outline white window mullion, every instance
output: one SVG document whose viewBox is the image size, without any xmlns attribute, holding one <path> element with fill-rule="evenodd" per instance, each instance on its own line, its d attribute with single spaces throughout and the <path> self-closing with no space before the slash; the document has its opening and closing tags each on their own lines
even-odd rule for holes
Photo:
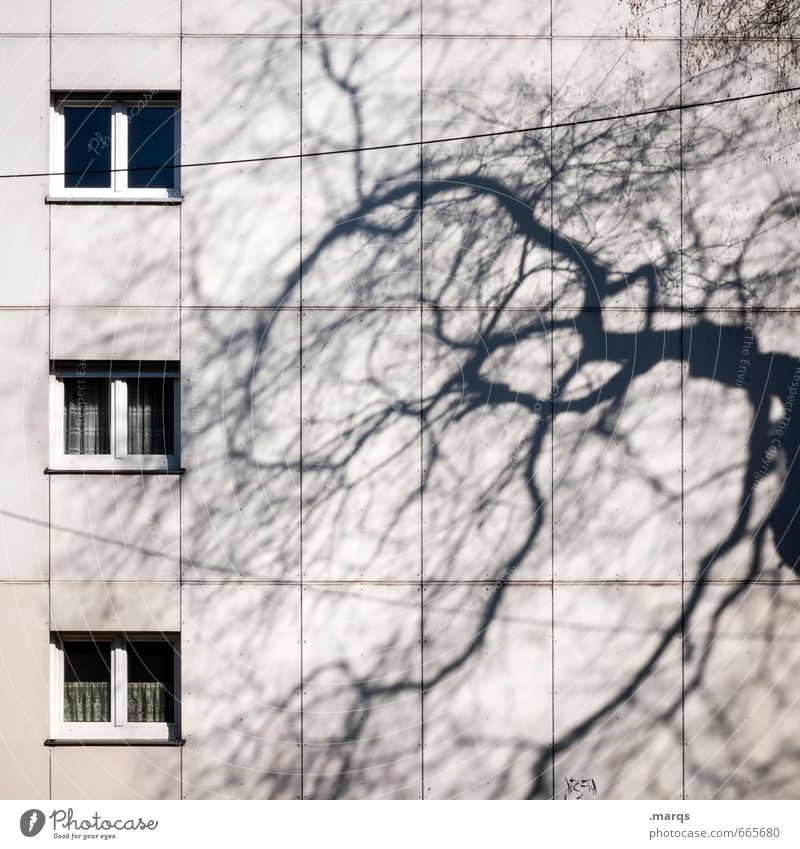
<svg viewBox="0 0 800 849">
<path fill-rule="evenodd" d="M 53 695 L 51 702 L 51 736 L 56 737 L 60 736 L 60 731 L 63 720 L 64 687 L 64 676 L 63 672 L 64 656 L 59 640 L 53 637 L 51 641 L 50 653 L 51 661 L 51 691 Z"/>
<path fill-rule="evenodd" d="M 116 192 L 127 192 L 128 184 L 128 177 L 127 170 L 115 170 L 119 169 L 125 169 L 127 165 L 128 144 L 127 133 L 127 111 L 124 104 L 119 103 L 114 105 L 113 123 L 112 169 L 114 169 L 114 179 L 112 184 Z"/>
<path fill-rule="evenodd" d="M 113 412 L 113 420 L 115 424 L 115 444 L 114 455 L 116 459 L 123 459 L 127 457 L 128 432 L 127 417 L 127 381 L 119 379 L 113 379 L 112 384 L 114 393 Z"/>
<path fill-rule="evenodd" d="M 51 194 L 63 193 L 65 189 L 65 127 L 63 107 L 51 107 L 52 127 L 51 131 L 52 169 L 53 174 L 50 179 L 50 190 Z"/>
<path fill-rule="evenodd" d="M 117 431 L 116 422 L 117 418 L 116 401 L 117 396 L 116 387 L 116 381 L 111 379 L 109 385 L 109 431 L 111 458 L 112 466 L 118 455 L 117 444 Z"/>
<path fill-rule="evenodd" d="M 61 457 L 65 457 L 64 449 L 65 439 L 64 433 L 65 403 L 64 382 L 57 379 L 55 375 L 50 375 L 50 403 L 49 426 L 50 448 L 50 467 L 57 467 Z"/>
<path fill-rule="evenodd" d="M 181 451 L 182 419 L 181 418 L 181 400 L 180 396 L 181 386 L 180 380 L 174 378 L 173 383 L 173 442 L 171 459 L 174 466 L 180 467 Z M 170 458 L 166 458 L 169 464 Z"/>
<path fill-rule="evenodd" d="M 175 160 L 174 165 L 180 166 L 182 152 L 181 145 L 182 114 L 181 109 L 177 106 L 174 115 Z M 167 193 L 176 196 L 180 195 L 182 172 L 180 167 L 173 168 L 174 179 L 173 180 L 173 189 Z"/>
<path fill-rule="evenodd" d="M 114 694 L 112 724 L 119 729 L 127 723 L 127 656 L 122 638 L 118 637 L 114 639 L 112 671 L 112 678 Z"/>
<path fill-rule="evenodd" d="M 172 695 L 173 703 L 173 729 L 174 733 L 178 733 L 182 726 L 182 690 L 181 667 L 181 658 L 178 640 L 172 642 L 174 654 L 173 677 L 173 691 Z"/>
</svg>

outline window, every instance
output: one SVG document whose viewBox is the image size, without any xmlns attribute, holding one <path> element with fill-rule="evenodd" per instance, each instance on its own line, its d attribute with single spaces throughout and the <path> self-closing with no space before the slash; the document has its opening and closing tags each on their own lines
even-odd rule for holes
<svg viewBox="0 0 800 849">
<path fill-rule="evenodd" d="M 51 675 L 52 679 L 51 732 L 54 739 L 139 739 L 177 741 L 180 736 L 180 658 L 178 637 L 159 634 L 124 635 L 92 634 L 58 634 L 51 637 Z"/>
<path fill-rule="evenodd" d="M 178 364 L 161 362 L 119 364 L 55 361 L 51 370 L 51 451 L 50 466 L 56 470 L 169 470 L 179 467 L 178 427 L 179 417 Z"/>
<path fill-rule="evenodd" d="M 179 118 L 179 105 L 176 99 L 151 92 L 142 95 L 97 97 L 72 95 L 56 100 L 52 114 L 52 172 L 50 195 L 52 199 L 109 199 L 126 200 L 166 199 L 179 197 Z"/>
</svg>

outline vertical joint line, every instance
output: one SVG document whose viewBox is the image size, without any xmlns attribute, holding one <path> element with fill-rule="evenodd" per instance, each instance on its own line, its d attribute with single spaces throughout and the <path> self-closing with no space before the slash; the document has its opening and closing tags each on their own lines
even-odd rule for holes
<svg viewBox="0 0 800 849">
<path fill-rule="evenodd" d="M 303 32 L 304 12 L 302 0 L 300 7 L 300 92 L 299 127 L 301 155 L 298 159 L 300 204 L 300 253 L 299 283 L 298 346 L 299 377 L 300 453 L 299 485 L 300 493 L 300 527 L 299 531 L 300 605 L 299 629 L 300 649 L 300 686 L 299 697 L 300 719 L 300 799 L 305 800 L 304 715 L 304 638 L 303 623 L 304 589 L 303 531 L 304 513 L 304 489 L 303 396 L 303 290 L 304 265 L 303 244 L 303 164 L 302 158 L 304 135 L 303 104 L 303 63 L 304 53 Z"/>
<path fill-rule="evenodd" d="M 424 155 L 422 142 L 423 138 L 423 27 L 422 0 L 420 0 L 419 22 L 419 184 L 420 221 L 419 264 L 419 321 L 420 325 L 419 346 L 419 382 L 420 416 L 419 429 L 420 477 L 419 537 L 420 555 L 419 587 L 420 605 L 420 761 L 420 799 L 425 799 L 424 724 L 424 510 L 423 506 L 424 478 L 424 431 L 423 408 L 424 391 L 423 378 L 424 356 L 424 280 L 423 261 L 424 239 Z"/>
<path fill-rule="evenodd" d="M 47 591 L 48 613 L 48 644 L 52 625 L 52 585 L 51 581 L 52 569 L 51 555 L 52 547 L 51 529 L 52 509 L 51 498 L 52 478 L 48 476 L 48 538 L 47 561 Z M 52 349 L 52 207 L 48 207 L 48 300 L 47 320 L 48 338 L 48 359 L 51 355 Z M 53 39 L 52 35 L 53 25 L 52 0 L 49 2 L 48 50 L 48 59 L 49 63 L 48 77 L 52 93 L 52 51 Z M 48 782 L 49 796 L 52 801 L 52 748 L 48 749 Z M 48 158 L 48 167 L 51 162 Z M 53 698 L 52 692 L 49 698 Z M 52 673 L 49 669 L 48 675 Z"/>
<path fill-rule="evenodd" d="M 182 518 L 182 479 L 180 476 L 177 483 L 178 493 L 178 518 L 179 526 L 178 530 L 179 554 L 178 561 L 180 648 L 183 657 L 183 584 L 182 531 L 183 527 Z M 179 268 L 178 283 L 179 287 L 178 338 L 179 350 L 182 354 L 182 315 L 183 295 L 183 253 L 182 206 L 178 206 L 179 230 L 178 259 Z M 181 108 L 179 112 L 179 120 L 182 124 L 183 58 L 183 0 L 181 0 L 179 12 L 180 19 L 179 28 L 179 79 L 181 91 Z M 184 749 L 182 745 L 179 749 L 179 770 L 180 798 L 185 799 L 183 770 L 184 764 Z M 181 710 L 181 723 L 185 723 L 185 711 Z M 183 706 L 183 686 L 181 682 L 181 709 Z M 179 733 L 184 737 L 184 730 L 182 726 Z M 180 675 L 180 681 L 184 682 L 184 676 Z M 182 452 L 183 441 L 181 439 L 180 443 Z M 181 415 L 178 422 L 182 422 Z M 178 175 L 180 180 L 180 171 Z"/>
<path fill-rule="evenodd" d="M 686 746 L 685 707 L 685 664 L 686 660 L 685 629 L 685 524 L 684 501 L 684 470 L 685 466 L 684 443 L 685 420 L 684 415 L 684 386 L 686 371 L 684 355 L 684 215 L 683 108 L 678 109 L 679 120 L 679 174 L 680 250 L 679 265 L 680 288 L 680 358 L 681 368 L 680 401 L 681 433 L 680 437 L 681 457 L 680 483 L 681 491 L 681 557 L 680 561 L 681 577 L 681 763 L 682 771 L 681 792 L 682 798 L 686 799 L 686 766 L 685 762 Z M 683 107 L 683 40 L 682 4 L 679 4 L 679 104 Z"/>
<path fill-rule="evenodd" d="M 549 193 L 550 267 L 550 374 L 551 378 L 550 385 L 550 449 L 551 469 L 550 473 L 551 549 L 550 567 L 551 635 L 551 755 L 550 763 L 551 779 L 551 798 L 555 799 L 555 601 L 555 544 L 554 533 L 555 511 L 554 472 L 554 421 L 553 400 L 555 381 L 554 346 L 554 296 L 555 298 L 553 228 L 554 224 L 553 205 L 554 193 L 553 188 L 554 170 L 553 166 L 554 152 L 554 131 L 551 125 L 549 132 L 549 176 L 550 180 Z M 554 97 L 553 74 L 553 4 L 551 0 L 550 5 L 550 36 L 549 41 L 550 63 L 550 95 L 549 99 L 550 113 L 550 125 L 554 123 L 553 117 Z"/>
</svg>

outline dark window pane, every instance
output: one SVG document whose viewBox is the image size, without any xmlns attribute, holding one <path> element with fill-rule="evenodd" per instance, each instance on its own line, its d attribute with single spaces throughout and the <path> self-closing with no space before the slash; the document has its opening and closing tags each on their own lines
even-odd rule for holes
<svg viewBox="0 0 800 849">
<path fill-rule="evenodd" d="M 64 653 L 64 720 L 70 722 L 110 722 L 111 670 L 111 644 L 107 641 L 96 642 L 90 641 L 68 641 L 63 643 Z"/>
<path fill-rule="evenodd" d="M 175 109 L 171 107 L 137 107 L 128 108 L 128 166 L 131 170 L 128 175 L 128 186 L 132 188 L 173 188 L 175 184 L 175 169 L 168 167 L 175 162 Z"/>
<path fill-rule="evenodd" d="M 127 657 L 128 667 L 128 722 L 174 722 L 174 648 L 170 643 L 158 641 L 134 641 L 128 643 Z"/>
<path fill-rule="evenodd" d="M 128 404 L 127 414 L 128 428 L 128 454 L 151 455 L 169 455 L 173 454 L 174 434 L 174 379 L 163 378 L 133 378 L 127 380 Z"/>
<path fill-rule="evenodd" d="M 110 107 L 64 107 L 65 136 L 65 188 L 107 188 L 111 186 L 111 127 L 112 111 Z"/>
<path fill-rule="evenodd" d="M 110 455 L 110 381 L 106 378 L 89 378 L 79 377 L 64 379 L 65 406 L 64 411 L 64 454 L 95 455 Z"/>
</svg>

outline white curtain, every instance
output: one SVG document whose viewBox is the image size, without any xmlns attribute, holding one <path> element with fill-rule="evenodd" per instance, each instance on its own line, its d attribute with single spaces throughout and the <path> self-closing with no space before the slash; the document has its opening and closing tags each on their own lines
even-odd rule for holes
<svg viewBox="0 0 800 849">
<path fill-rule="evenodd" d="M 66 681 L 64 685 L 64 720 L 68 722 L 105 722 L 110 721 L 110 684 L 105 681 Z"/>
<path fill-rule="evenodd" d="M 128 682 L 128 722 L 172 722 L 172 699 L 165 685 L 160 682 L 145 681 L 147 682 Z"/>
<path fill-rule="evenodd" d="M 96 378 L 75 378 L 64 380 L 65 401 L 64 414 L 65 454 L 110 454 L 109 403 L 110 387 L 108 379 Z"/>
<path fill-rule="evenodd" d="M 128 408 L 127 412 L 128 432 L 128 454 L 173 454 L 173 381 L 168 378 L 140 378 L 128 380 Z"/>
</svg>

